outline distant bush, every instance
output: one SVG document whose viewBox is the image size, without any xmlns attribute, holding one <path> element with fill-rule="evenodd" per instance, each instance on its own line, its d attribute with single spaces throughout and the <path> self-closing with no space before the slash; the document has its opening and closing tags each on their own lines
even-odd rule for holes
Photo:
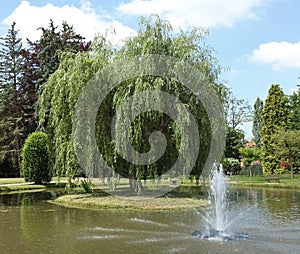
<svg viewBox="0 0 300 254">
<path fill-rule="evenodd" d="M 238 159 L 232 158 L 224 158 L 222 161 L 224 172 L 226 174 L 231 174 L 235 175 L 239 173 L 241 169 L 240 163 Z"/>
<path fill-rule="evenodd" d="M 52 177 L 51 162 L 49 148 L 49 143 L 48 138 L 46 134 L 42 132 L 35 132 L 30 134 L 26 140 L 24 146 L 22 150 L 22 173 L 24 177 L 26 182 L 32 181 L 37 184 L 41 184 L 45 183 L 50 182 Z"/>
</svg>

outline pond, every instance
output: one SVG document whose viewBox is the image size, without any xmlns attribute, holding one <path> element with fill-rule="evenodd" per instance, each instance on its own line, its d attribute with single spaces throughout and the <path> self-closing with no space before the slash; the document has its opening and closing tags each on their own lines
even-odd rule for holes
<svg viewBox="0 0 300 254">
<path fill-rule="evenodd" d="M 224 241 L 220 242 L 201 239 L 190 236 L 193 231 L 204 227 L 204 222 L 199 213 L 205 212 L 195 210 L 158 212 L 107 210 L 97 211 L 62 207 L 46 201 L 55 198 L 58 194 L 57 190 L 12 194 L 0 194 L 0 253 L 128 253 L 132 254 L 143 253 L 260 253 L 299 253 L 300 247 L 300 192 L 275 189 L 245 189 L 230 188 L 230 209 L 231 229 L 236 232 L 244 232 L 249 234 L 249 238 L 245 240 Z"/>
</svg>

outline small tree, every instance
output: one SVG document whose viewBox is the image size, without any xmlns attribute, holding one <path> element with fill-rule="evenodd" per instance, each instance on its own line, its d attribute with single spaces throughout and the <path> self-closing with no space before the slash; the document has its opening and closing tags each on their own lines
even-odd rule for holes
<svg viewBox="0 0 300 254">
<path fill-rule="evenodd" d="M 292 180 L 294 178 L 294 174 L 293 165 L 294 161 L 300 154 L 300 130 L 289 130 L 285 131 L 284 129 L 280 129 L 276 134 L 273 134 L 272 139 L 275 144 L 275 149 L 274 149 L 277 156 L 285 157 L 289 159 L 290 168 L 291 172 L 291 176 Z"/>
<path fill-rule="evenodd" d="M 244 166 L 249 167 L 252 162 L 256 161 L 260 161 L 261 159 L 261 153 L 260 149 L 259 149 L 255 147 L 249 148 L 251 147 L 242 147 L 244 148 L 240 148 L 239 150 Z"/>
<path fill-rule="evenodd" d="M 226 132 L 226 145 L 224 154 L 226 158 L 232 158 L 239 159 L 240 157 L 239 150 L 243 145 L 244 134 L 241 130 L 232 128 L 233 127 L 227 127 Z"/>
<path fill-rule="evenodd" d="M 33 181 L 37 184 L 41 184 L 43 183 L 50 182 L 52 176 L 51 163 L 48 138 L 46 134 L 42 132 L 35 132 L 30 134 L 26 140 L 22 152 L 22 168 L 24 177 L 26 182 Z"/>
</svg>

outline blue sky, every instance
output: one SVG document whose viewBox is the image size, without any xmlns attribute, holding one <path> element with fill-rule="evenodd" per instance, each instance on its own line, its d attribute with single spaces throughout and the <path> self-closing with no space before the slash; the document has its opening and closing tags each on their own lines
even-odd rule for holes
<svg viewBox="0 0 300 254">
<path fill-rule="evenodd" d="M 169 20 L 176 30 L 179 26 L 184 29 L 193 26 L 203 26 L 209 29 L 208 43 L 216 50 L 216 56 L 222 66 L 231 68 L 230 72 L 223 73 L 221 78 L 227 81 L 226 85 L 231 88 L 236 97 L 248 100 L 252 106 L 257 97 L 265 99 L 269 88 L 272 83 L 279 83 L 286 94 L 291 94 L 300 82 L 298 78 L 300 74 L 300 18 L 299 14 L 300 6 L 300 0 L 245 0 L 241 1 L 231 0 L 147 0 L 113 0 L 109 1 L 83 0 L 33 0 L 19 1 L 0 1 L 0 34 L 5 34 L 11 23 L 15 20 L 22 38 L 38 39 L 39 35 L 36 26 L 46 26 L 51 18 L 58 24 L 65 20 L 74 26 L 78 32 L 92 40 L 94 33 L 104 33 L 107 28 L 115 27 L 117 35 L 115 40 L 120 40 L 136 31 L 138 17 L 156 13 Z M 251 123 L 243 125 L 247 138 L 251 138 Z"/>
</svg>

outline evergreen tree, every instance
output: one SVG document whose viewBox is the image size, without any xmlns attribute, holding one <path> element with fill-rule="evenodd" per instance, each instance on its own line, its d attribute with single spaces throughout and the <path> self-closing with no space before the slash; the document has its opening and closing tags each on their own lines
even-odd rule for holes
<svg viewBox="0 0 300 254">
<path fill-rule="evenodd" d="M 262 137 L 261 136 L 262 144 L 262 152 L 263 166 L 264 174 L 273 174 L 279 167 L 279 159 L 275 152 L 275 144 L 271 137 L 275 133 L 280 129 L 287 129 L 288 123 L 288 102 L 287 98 L 283 92 L 278 84 L 272 84 L 269 90 L 267 98 L 266 98 L 262 112 L 262 127 L 261 131 Z"/>
<path fill-rule="evenodd" d="M 43 32 L 39 40 L 35 42 L 28 41 L 30 46 L 30 52 L 36 57 L 37 61 L 38 67 L 36 71 L 36 75 L 38 75 L 37 90 L 41 89 L 42 84 L 43 84 L 47 81 L 49 76 L 57 69 L 60 63 L 60 54 L 63 52 L 71 52 L 88 51 L 91 44 L 84 41 L 85 38 L 75 32 L 74 28 L 65 22 L 62 23 L 62 28 L 58 31 L 58 27 L 54 25 L 54 21 L 50 20 L 49 27 L 45 28 L 38 28 Z"/>
<path fill-rule="evenodd" d="M 85 38 L 75 32 L 74 28 L 65 22 L 62 23 L 62 28 L 59 30 L 57 26 L 56 27 L 51 19 L 48 28 L 39 28 L 42 32 L 40 39 L 34 42 L 28 40 L 29 48 L 25 53 L 28 66 L 30 66 L 31 71 L 30 75 L 25 76 L 30 83 L 32 87 L 35 86 L 36 96 L 37 100 L 43 89 L 43 84 L 48 80 L 49 76 L 55 72 L 59 65 L 62 59 L 62 55 L 66 52 L 70 52 L 74 53 L 79 52 L 87 52 L 90 48 L 90 42 L 85 42 Z M 38 107 L 38 103 L 36 103 L 36 110 Z M 46 111 L 50 111 L 49 107 Z M 35 116 L 38 116 L 37 111 Z"/>
<path fill-rule="evenodd" d="M 38 78 L 36 74 L 37 67 L 36 60 L 33 54 L 30 53 L 28 49 L 24 49 L 20 52 L 23 58 L 23 66 L 20 78 L 20 89 L 19 87 L 20 95 L 20 100 L 23 119 L 24 128 L 24 132 L 25 138 L 31 133 L 35 131 L 37 126 L 36 121 L 36 115 L 37 95 L 36 86 Z"/>
<path fill-rule="evenodd" d="M 0 86 L 1 84 L 0 91 L 1 95 L 0 108 L 0 157 L 1 161 L 9 161 L 10 166 L 16 169 L 20 169 L 21 158 L 20 154 L 24 137 L 24 130 L 20 89 L 21 85 L 20 78 L 23 66 L 23 59 L 21 54 L 22 46 L 21 40 L 18 36 L 18 32 L 15 28 L 16 23 L 13 23 L 6 36 L 1 39 L 1 48 L 0 55 L 1 53 Z"/>
<path fill-rule="evenodd" d="M 262 123 L 262 119 L 263 101 L 259 98 L 257 98 L 256 102 L 255 100 L 254 109 L 253 122 L 252 135 L 253 133 L 255 143 L 259 146 L 261 146 L 261 135 Z"/>
<path fill-rule="evenodd" d="M 297 92 L 295 92 L 289 97 L 290 115 L 290 123 L 288 127 L 289 129 L 294 130 L 300 130 L 300 86 L 297 87 L 299 87 Z"/>
<path fill-rule="evenodd" d="M 34 132 L 29 135 L 24 144 L 22 151 L 22 163 L 23 175 L 26 182 L 34 181 L 36 185 L 37 184 L 41 184 L 50 182 L 52 175 L 51 160 L 49 148 L 49 140 L 46 134 L 42 132 Z"/>
</svg>

